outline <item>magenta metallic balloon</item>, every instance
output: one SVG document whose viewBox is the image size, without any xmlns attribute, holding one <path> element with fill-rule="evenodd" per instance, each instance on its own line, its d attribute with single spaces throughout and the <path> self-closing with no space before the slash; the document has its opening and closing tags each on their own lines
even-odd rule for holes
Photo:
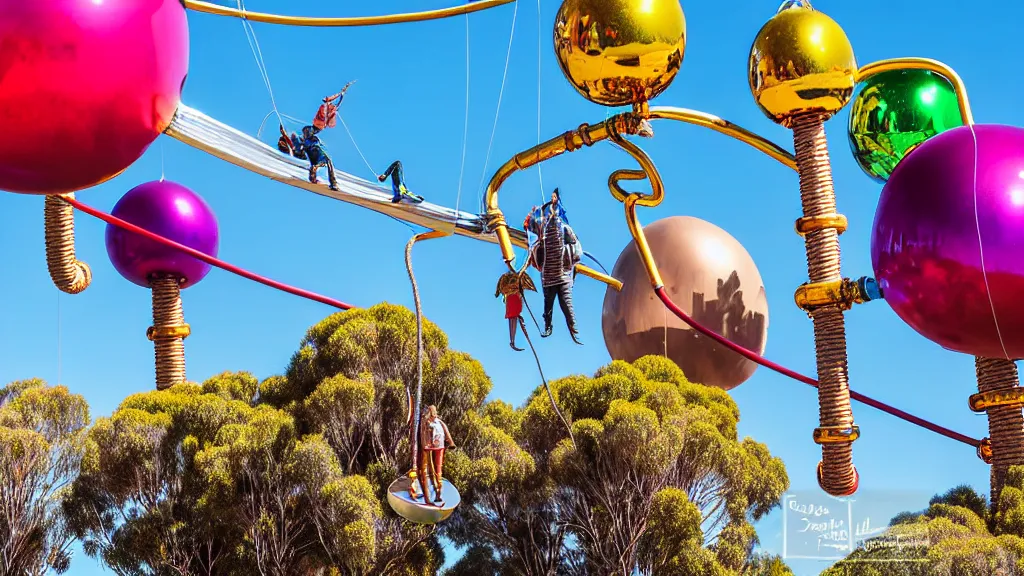
<svg viewBox="0 0 1024 576">
<path fill-rule="evenodd" d="M 0 190 L 41 194 L 63 193 L 93 186 L 116 176 L 136 161 L 169 124 L 177 108 L 188 69 L 189 42 L 186 12 L 181 0 L 0 0 L 0 135 Z"/>
<path fill-rule="evenodd" d="M 214 257 L 218 253 L 219 239 L 218 225 L 212 210 L 200 196 L 182 185 L 165 180 L 145 183 L 132 189 L 119 200 L 112 212 L 114 216 L 154 233 Z M 109 224 L 106 230 L 106 245 L 109 258 L 118 272 L 128 280 L 141 286 L 149 287 L 152 275 L 168 274 L 182 279 L 181 287 L 185 288 L 202 280 L 210 270 L 210 265 L 169 247 Z"/>
<path fill-rule="evenodd" d="M 876 213 L 871 246 L 873 270 L 886 299 L 897 315 L 920 334 L 948 349 L 978 356 L 1018 359 L 1024 358 L 1024 251 L 1024 129 L 999 125 L 974 125 L 951 129 L 922 143 L 898 164 L 883 190 Z"/>
</svg>

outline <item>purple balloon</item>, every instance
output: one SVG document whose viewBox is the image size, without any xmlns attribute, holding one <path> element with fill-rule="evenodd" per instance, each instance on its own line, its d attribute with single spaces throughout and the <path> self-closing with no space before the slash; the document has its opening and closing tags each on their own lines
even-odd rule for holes
<svg viewBox="0 0 1024 576">
<path fill-rule="evenodd" d="M 114 216 L 154 233 L 214 257 L 218 253 L 219 235 L 216 217 L 203 199 L 188 188 L 170 181 L 153 181 L 137 186 L 124 195 L 111 211 Z M 210 265 L 167 246 L 109 224 L 106 230 L 106 244 L 108 255 L 116 270 L 130 282 L 149 288 L 152 275 L 167 274 L 182 278 L 181 288 L 186 288 L 202 280 L 210 270 Z"/>
<path fill-rule="evenodd" d="M 948 349 L 978 356 L 1017 359 L 1024 358 L 1024 267 L 1024 129 L 996 124 L 954 128 L 924 142 L 898 164 L 883 190 L 875 216 L 871 247 L 873 269 L 887 300 L 897 315 L 920 334 Z"/>
</svg>

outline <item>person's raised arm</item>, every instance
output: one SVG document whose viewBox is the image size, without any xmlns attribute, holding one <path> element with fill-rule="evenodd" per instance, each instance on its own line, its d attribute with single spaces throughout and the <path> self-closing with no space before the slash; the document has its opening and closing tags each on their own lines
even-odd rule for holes
<svg viewBox="0 0 1024 576">
<path fill-rule="evenodd" d="M 441 424 L 444 431 L 446 443 L 449 448 L 454 448 L 455 444 L 449 432 L 447 425 L 441 420 Z"/>
</svg>

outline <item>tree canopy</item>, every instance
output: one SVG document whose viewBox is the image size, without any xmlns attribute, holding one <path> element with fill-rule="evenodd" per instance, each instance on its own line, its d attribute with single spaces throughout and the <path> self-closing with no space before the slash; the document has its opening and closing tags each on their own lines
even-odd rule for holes
<svg viewBox="0 0 1024 576">
<path fill-rule="evenodd" d="M 51 571 L 60 574 L 69 570 L 71 559 L 69 548 L 73 538 L 60 511 L 69 484 L 76 477 L 84 450 L 86 430 L 90 420 L 87 403 L 82 396 L 70 393 L 64 386 L 51 387 L 37 379 L 14 382 L 0 389 L 0 573 L 38 576 Z"/>
<path fill-rule="evenodd" d="M 788 481 L 783 464 L 762 445 L 737 435 L 738 408 L 726 392 L 690 382 L 670 360 L 657 357 L 610 363 L 592 377 L 572 376 L 550 383 L 558 405 L 571 424 L 572 435 L 558 418 L 543 387 L 537 387 L 521 407 L 487 399 L 492 382 L 478 361 L 449 347 L 444 332 L 424 321 L 423 403 L 436 405 L 458 447 L 446 454 L 444 474 L 462 493 L 463 503 L 449 520 L 434 527 L 413 524 L 397 516 L 385 502 L 389 484 L 412 467 L 409 451 L 410 398 L 417 379 L 416 320 L 411 310 L 385 304 L 332 315 L 309 329 L 283 375 L 260 381 L 249 373 L 224 373 L 203 382 L 136 394 L 124 400 L 110 417 L 98 419 L 84 439 L 80 473 L 63 505 L 69 527 L 87 551 L 121 575 L 247 575 L 420 576 L 440 573 L 446 540 L 464 553 L 448 574 L 547 576 L 582 574 L 741 576 L 777 576 L 789 573 L 779 559 L 754 555 L 757 536 L 751 524 L 777 506 Z"/>
<path fill-rule="evenodd" d="M 728 575 L 750 569 L 757 537 L 751 524 L 775 507 L 789 483 L 783 464 L 761 444 L 737 437 L 738 408 L 727 392 L 689 382 L 677 366 L 665 358 L 650 356 L 633 363 L 614 362 L 600 369 L 593 377 L 571 376 L 550 383 L 559 408 L 572 424 L 571 438 L 541 387 L 536 390 L 520 410 L 497 400 L 485 406 L 486 419 L 525 450 L 533 463 L 521 476 L 500 478 L 484 484 L 453 469 L 453 480 L 466 489 L 462 509 L 446 527 L 446 535 L 469 551 L 449 573 L 453 575 L 485 573 L 535 575 L 575 574 Z"/>
<path fill-rule="evenodd" d="M 948 574 L 958 576 L 1009 576 L 1024 571 L 1024 467 L 1011 467 L 998 501 L 991 508 L 985 498 L 968 486 L 959 486 L 931 499 L 926 511 L 902 513 L 893 518 L 886 534 L 868 541 L 845 559 L 823 572 L 821 576 L 922 576 L 936 574 Z"/>
</svg>

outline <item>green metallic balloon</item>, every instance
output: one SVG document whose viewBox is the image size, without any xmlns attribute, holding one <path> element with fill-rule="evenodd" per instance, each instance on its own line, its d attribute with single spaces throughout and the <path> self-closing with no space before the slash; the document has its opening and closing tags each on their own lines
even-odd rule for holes
<svg viewBox="0 0 1024 576">
<path fill-rule="evenodd" d="M 848 133 L 851 149 L 859 165 L 870 176 L 884 184 L 899 161 L 915 147 L 934 135 L 964 124 L 953 87 L 949 81 L 933 72 L 922 70 L 896 70 L 878 74 L 866 80 L 851 107 Z"/>
</svg>

